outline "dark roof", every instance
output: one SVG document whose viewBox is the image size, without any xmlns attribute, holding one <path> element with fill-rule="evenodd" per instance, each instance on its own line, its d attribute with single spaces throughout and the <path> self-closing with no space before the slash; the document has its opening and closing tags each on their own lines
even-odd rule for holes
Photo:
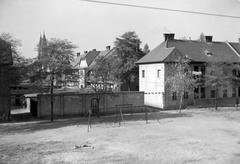
<svg viewBox="0 0 240 164">
<path fill-rule="evenodd" d="M 89 66 L 100 52 L 101 51 L 90 51 L 86 54 L 85 58 L 86 58 L 87 65 Z"/>
<path fill-rule="evenodd" d="M 110 49 L 112 50 L 108 50 L 100 51 L 100 52 L 95 59 L 98 57 L 105 56 L 110 56 L 108 55 L 112 53 L 111 52 L 115 49 Z M 91 64 L 88 66 L 91 67 L 96 64 L 96 60 L 93 60 Z"/>
<path fill-rule="evenodd" d="M 164 42 L 151 51 L 146 55 L 136 62 L 137 64 L 144 63 L 150 63 L 163 62 L 163 61 L 174 49 L 174 47 L 170 48 L 166 48 L 166 42 Z"/>
<path fill-rule="evenodd" d="M 101 51 L 89 51 L 88 53 L 78 56 L 71 64 L 74 68 L 82 59 L 86 59 L 87 65 L 89 66 L 100 52 Z"/>
<path fill-rule="evenodd" d="M 240 57 L 239 55 L 240 51 L 240 47 L 239 43 L 217 42 L 204 42 L 188 40 L 169 40 L 165 42 L 164 42 L 158 46 L 138 61 L 135 63 L 139 64 L 148 63 L 160 62 L 164 62 L 164 60 L 174 49 L 174 48 L 179 51 L 182 55 L 188 55 L 191 59 L 192 61 L 199 62 L 205 62 L 209 61 L 212 57 L 213 56 L 217 56 L 224 61 L 236 62 L 240 62 Z"/>
<path fill-rule="evenodd" d="M 193 61 L 200 62 L 206 62 L 210 60 L 212 55 L 216 56 L 216 55 L 220 58 L 224 60 L 228 60 L 232 62 L 238 61 L 239 62 L 240 61 L 240 57 L 235 53 L 227 42 L 205 42 L 186 40 L 171 40 L 167 42 L 167 47 L 177 47 L 180 52 L 184 55 L 188 55 Z M 206 54 L 209 53 L 209 55 Z"/>
</svg>

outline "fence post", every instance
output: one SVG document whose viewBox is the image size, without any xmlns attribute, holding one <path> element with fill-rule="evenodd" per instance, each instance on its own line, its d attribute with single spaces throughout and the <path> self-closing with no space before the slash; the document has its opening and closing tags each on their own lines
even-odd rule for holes
<svg viewBox="0 0 240 164">
<path fill-rule="evenodd" d="M 60 96 L 60 109 L 61 113 L 60 111 L 61 115 L 61 118 L 64 118 L 64 96 L 62 93 Z"/>
<path fill-rule="evenodd" d="M 147 110 L 147 106 L 145 106 L 145 116 L 146 124 L 148 124 L 148 119 Z"/>
<path fill-rule="evenodd" d="M 132 115 L 132 103 L 131 105 L 131 117 Z"/>
</svg>

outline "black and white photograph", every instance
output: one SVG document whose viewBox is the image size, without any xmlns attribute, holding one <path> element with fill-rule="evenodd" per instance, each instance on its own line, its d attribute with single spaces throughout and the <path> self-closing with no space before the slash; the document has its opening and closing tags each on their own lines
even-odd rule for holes
<svg viewBox="0 0 240 164">
<path fill-rule="evenodd" d="M 79 0 L 0 0 L 0 164 L 240 164 L 240 5 L 240 0 Z"/>
</svg>

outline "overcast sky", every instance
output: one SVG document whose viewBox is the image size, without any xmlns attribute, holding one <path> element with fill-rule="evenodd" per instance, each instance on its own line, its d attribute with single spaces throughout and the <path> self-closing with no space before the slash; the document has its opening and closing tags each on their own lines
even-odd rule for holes
<svg viewBox="0 0 240 164">
<path fill-rule="evenodd" d="M 75 0 L 0 0 L 0 33 L 5 32 L 13 33 L 14 37 L 22 40 L 22 45 L 19 49 L 24 57 L 31 58 L 36 57 L 37 53 L 34 49 L 39 42 L 40 34 L 44 31 L 47 38 L 55 38 L 66 39 L 80 47 L 75 51 L 82 53 L 93 49 L 104 50 L 109 45 L 113 48 L 116 38 L 128 31 L 135 31 L 142 42 L 141 47 L 148 43 L 150 51 L 163 41 L 163 33 L 170 32 L 175 33 L 175 38 L 187 37 L 196 40 L 202 31 L 206 35 L 212 35 L 214 41 L 224 41 L 237 42 L 240 37 L 240 19 L 201 15 L 168 11 L 147 9 L 112 5 Z M 236 16 L 240 17 L 240 0 L 110 0 L 98 0 L 107 2 L 120 3 L 143 6 L 191 11 Z"/>
</svg>

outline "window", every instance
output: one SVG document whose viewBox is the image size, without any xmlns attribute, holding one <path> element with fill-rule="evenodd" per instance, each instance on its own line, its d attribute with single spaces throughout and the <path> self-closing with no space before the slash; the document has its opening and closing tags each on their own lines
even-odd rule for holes
<svg viewBox="0 0 240 164">
<path fill-rule="evenodd" d="M 188 99 L 188 92 L 186 90 L 184 93 L 184 99 Z"/>
<path fill-rule="evenodd" d="M 236 88 L 232 88 L 232 97 L 236 97 Z"/>
<path fill-rule="evenodd" d="M 142 70 L 142 78 L 145 78 L 145 70 Z"/>
<path fill-rule="evenodd" d="M 197 72 L 199 71 L 199 66 L 194 66 L 194 71 Z"/>
<path fill-rule="evenodd" d="M 213 54 L 208 50 L 205 50 L 205 55 L 209 56 Z"/>
<path fill-rule="evenodd" d="M 161 78 L 160 77 L 161 70 L 159 68 L 157 71 L 157 78 Z"/>
<path fill-rule="evenodd" d="M 227 97 L 227 90 L 223 90 L 223 97 Z"/>
<path fill-rule="evenodd" d="M 194 98 L 197 99 L 199 98 L 199 88 L 195 88 L 194 91 Z"/>
<path fill-rule="evenodd" d="M 172 95 L 172 100 L 177 100 L 177 96 L 176 92 L 173 92 Z"/>
<path fill-rule="evenodd" d="M 194 72 L 196 72 L 196 74 L 194 74 L 194 79 L 198 79 L 199 77 L 199 73 L 198 75 L 200 66 L 194 66 Z"/>
<path fill-rule="evenodd" d="M 201 88 L 201 98 L 205 98 L 205 88 Z"/>
<path fill-rule="evenodd" d="M 211 90 L 211 98 L 215 98 L 215 90 Z"/>
</svg>

